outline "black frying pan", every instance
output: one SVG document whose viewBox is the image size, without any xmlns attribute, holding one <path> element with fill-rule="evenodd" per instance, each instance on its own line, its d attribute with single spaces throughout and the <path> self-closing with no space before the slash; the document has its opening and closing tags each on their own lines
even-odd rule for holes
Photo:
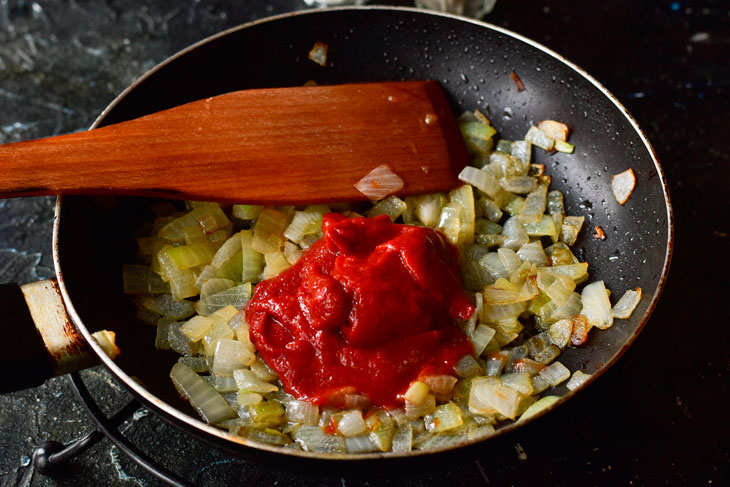
<svg viewBox="0 0 730 487">
<path fill-rule="evenodd" d="M 590 264 L 591 280 L 603 280 L 616 295 L 639 285 L 645 295 L 630 320 L 620 320 L 609 330 L 592 332 L 586 346 L 566 350 L 560 359 L 568 368 L 594 373 L 587 386 L 619 358 L 644 326 L 658 298 L 667 274 L 672 242 L 671 212 L 664 176 L 648 141 L 620 103 L 589 75 L 556 54 L 527 39 L 494 26 L 465 19 L 409 9 L 367 8 L 339 9 L 289 14 L 232 29 L 192 46 L 158 66 L 119 96 L 98 119 L 95 126 L 115 123 L 208 96 L 247 88 L 301 85 L 312 79 L 320 84 L 407 79 L 434 79 L 440 81 L 450 96 L 455 112 L 478 108 L 487 113 L 503 138 L 522 139 L 530 124 L 546 118 L 563 121 L 573 129 L 574 155 L 535 153 L 536 162 L 545 164 L 556 188 L 564 192 L 569 213 L 588 217 L 576 247 L 578 256 Z M 235 454 L 280 462 L 287 455 L 286 465 L 346 459 L 352 461 L 383 459 L 382 453 L 330 457 L 254 444 L 202 423 L 188 405 L 178 398 L 167 375 L 177 355 L 154 351 L 154 330 L 135 321 L 133 307 L 121 291 L 121 265 L 134 261 L 135 243 L 131 236 L 143 220 L 151 218 L 148 200 L 128 198 L 59 197 L 54 235 L 54 256 L 59 284 L 73 323 L 105 364 L 145 404 L 166 419 L 197 436 Z M 610 176 L 632 167 L 639 182 L 626 206 L 619 205 L 611 194 Z M 97 329 L 114 330 L 123 353 L 115 363 L 108 359 L 89 336 Z M 326 68 L 307 60 L 307 54 L 316 40 L 331 46 Z M 413 460 L 434 454 L 431 450 L 402 456 L 387 454 L 389 461 Z M 576 394 L 560 386 L 554 392 L 566 396 L 544 414 L 548 414 Z M 592 229 L 599 224 L 609 237 L 604 241 L 591 238 Z M 509 424 L 497 430 L 499 437 L 521 425 Z M 524 92 L 517 89 L 512 73 L 516 73 L 524 85 Z"/>
</svg>

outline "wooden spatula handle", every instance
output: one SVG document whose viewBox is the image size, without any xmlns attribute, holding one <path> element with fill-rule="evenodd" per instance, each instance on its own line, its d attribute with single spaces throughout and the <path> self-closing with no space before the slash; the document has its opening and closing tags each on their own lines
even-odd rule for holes
<svg viewBox="0 0 730 487">
<path fill-rule="evenodd" d="M 294 204 L 365 199 L 353 185 L 373 168 L 386 163 L 406 182 L 402 195 L 451 189 L 458 184 L 456 174 L 469 160 L 446 97 L 438 82 L 426 81 L 378 83 L 251 90 L 235 92 L 194 102 L 130 121 L 84 132 L 0 146 L 0 197 L 51 194 L 121 194 L 204 200 L 235 201 L 262 204 Z"/>
</svg>

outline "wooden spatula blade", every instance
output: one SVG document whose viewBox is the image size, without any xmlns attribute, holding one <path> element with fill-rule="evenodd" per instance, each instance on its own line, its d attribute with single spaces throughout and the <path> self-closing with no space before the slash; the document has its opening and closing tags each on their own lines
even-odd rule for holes
<svg viewBox="0 0 730 487">
<path fill-rule="evenodd" d="M 442 87 L 434 81 L 395 82 L 249 90 L 234 92 L 183 105 L 134 120 L 81 133 L 0 146 L 0 158 L 4 172 L 0 177 L 0 197 L 40 194 L 120 194 L 259 204 L 304 204 L 333 201 L 354 201 L 367 199 L 354 185 L 372 169 L 386 163 L 405 183 L 400 196 L 451 189 L 459 185 L 456 174 L 470 160 Z"/>
</svg>

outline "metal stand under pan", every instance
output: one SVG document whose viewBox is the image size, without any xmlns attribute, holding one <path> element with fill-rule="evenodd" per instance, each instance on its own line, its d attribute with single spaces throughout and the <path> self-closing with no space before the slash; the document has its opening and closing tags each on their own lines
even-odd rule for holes
<svg viewBox="0 0 730 487">
<path fill-rule="evenodd" d="M 193 485 L 161 465 L 142 451 L 125 437 L 119 427 L 138 410 L 143 406 L 134 398 L 111 416 L 107 416 L 103 412 L 78 373 L 71 373 L 69 378 L 76 394 L 96 424 L 96 429 L 77 440 L 66 445 L 53 440 L 45 441 L 37 446 L 32 455 L 32 464 L 37 471 L 43 474 L 52 474 L 59 471 L 66 463 L 87 450 L 101 439 L 106 438 L 125 454 L 141 467 L 159 479 L 174 487 L 192 487 Z"/>
</svg>

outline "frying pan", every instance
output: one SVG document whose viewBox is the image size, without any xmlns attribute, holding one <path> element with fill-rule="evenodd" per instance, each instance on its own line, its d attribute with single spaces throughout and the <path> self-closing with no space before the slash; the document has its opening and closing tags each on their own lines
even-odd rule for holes
<svg viewBox="0 0 730 487">
<path fill-rule="evenodd" d="M 560 359 L 568 368 L 594 374 L 580 389 L 570 392 L 562 385 L 551 392 L 564 397 L 541 415 L 549 414 L 598 378 L 625 351 L 645 325 L 657 301 L 667 275 L 672 246 L 672 217 L 664 174 L 647 139 L 623 106 L 594 79 L 559 55 L 523 37 L 495 26 L 454 16 L 404 8 L 362 7 L 320 10 L 286 14 L 237 27 L 200 42 L 166 60 L 124 91 L 99 117 L 93 127 L 115 123 L 202 98 L 240 89 L 301 85 L 312 79 L 320 84 L 413 79 L 436 79 L 446 88 L 455 113 L 478 108 L 487 114 L 503 138 L 521 139 L 531 124 L 543 119 L 560 120 L 572 128 L 571 142 L 576 146 L 575 154 L 548 154 L 536 149 L 534 157 L 553 178 L 553 187 L 564 192 L 568 213 L 586 216 L 586 223 L 574 250 L 579 258 L 588 262 L 591 280 L 604 280 L 617 298 L 627 289 L 641 287 L 645 295 L 630 319 L 617 321 L 611 329 L 591 332 L 587 345 L 566 350 Z M 143 221 L 151 219 L 150 200 L 135 198 L 65 197 L 57 199 L 53 249 L 59 291 L 75 329 L 101 361 L 140 401 L 169 422 L 232 454 L 289 465 L 308 465 L 336 460 L 349 464 L 410 461 L 461 452 L 463 447 L 405 454 L 322 455 L 255 444 L 205 424 L 175 392 L 168 375 L 177 354 L 153 350 L 155 330 L 134 320 L 134 308 L 121 290 L 121 265 L 135 261 L 136 246 L 132 236 Z M 610 191 L 611 176 L 632 167 L 638 178 L 637 187 L 626 205 L 618 205 Z M 122 355 L 112 362 L 90 336 L 101 328 L 115 331 Z M 315 40 L 330 45 L 327 67 L 322 67 L 306 59 Z M 503 425 L 491 439 L 503 436 L 530 421 Z M 608 239 L 592 239 L 592 230 L 601 225 Z M 518 89 L 514 77 L 518 75 L 525 89 Z M 473 449 L 486 438 L 465 446 Z"/>
</svg>

